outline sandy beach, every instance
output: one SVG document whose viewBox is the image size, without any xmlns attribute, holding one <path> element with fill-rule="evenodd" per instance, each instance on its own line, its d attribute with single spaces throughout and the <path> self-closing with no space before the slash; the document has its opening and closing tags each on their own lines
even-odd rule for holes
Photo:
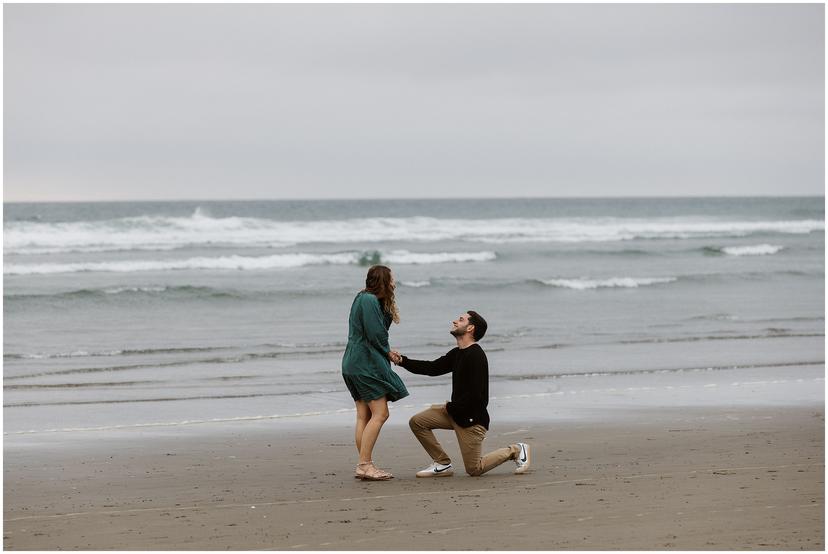
<svg viewBox="0 0 828 554">
<path fill-rule="evenodd" d="M 494 423 L 485 447 L 490 448 L 524 439 L 534 446 L 533 472 L 515 476 L 510 462 L 477 479 L 459 473 L 449 479 L 415 479 L 413 473 L 428 461 L 402 420 L 393 421 L 385 428 L 374 457 L 397 477 L 391 482 L 360 482 L 351 476 L 357 453 L 351 443 L 350 420 L 328 429 L 285 427 L 270 421 L 226 426 L 183 437 L 179 433 L 144 435 L 140 431 L 77 446 L 69 442 L 5 448 L 4 548 L 9 550 L 128 549 L 428 550 L 433 549 L 479 550 L 634 549 L 717 550 L 737 549 L 816 550 L 824 549 L 824 411 L 820 408 L 743 408 L 647 409 L 613 423 L 588 422 Z M 448 453 L 460 459 L 452 436 L 443 434 Z"/>
</svg>

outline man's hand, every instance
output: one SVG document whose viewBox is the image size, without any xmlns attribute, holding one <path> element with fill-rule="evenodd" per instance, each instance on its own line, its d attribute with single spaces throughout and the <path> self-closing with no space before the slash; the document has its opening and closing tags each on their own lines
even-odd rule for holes
<svg viewBox="0 0 828 554">
<path fill-rule="evenodd" d="M 391 350 L 388 355 L 390 361 L 396 365 L 399 365 L 402 361 L 402 355 L 397 351 Z"/>
</svg>

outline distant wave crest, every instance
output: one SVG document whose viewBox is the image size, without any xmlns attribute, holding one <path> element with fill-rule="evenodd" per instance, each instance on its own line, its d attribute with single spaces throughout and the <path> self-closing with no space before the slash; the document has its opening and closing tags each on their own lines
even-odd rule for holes
<svg viewBox="0 0 828 554">
<path fill-rule="evenodd" d="M 237 298 L 243 296 L 239 291 L 227 289 L 218 289 L 203 286 L 182 285 L 178 286 L 130 286 L 110 287 L 91 289 L 83 289 L 50 293 L 20 294 L 7 294 L 3 296 L 6 302 L 13 301 L 47 300 L 60 299 L 73 300 L 94 299 L 112 297 L 149 296 L 166 297 L 175 296 L 220 298 L 224 297 L 231 298 Z M 255 294 L 263 294 L 259 292 Z"/>
<path fill-rule="evenodd" d="M 431 285 L 431 281 L 400 281 L 400 285 L 407 287 L 415 288 L 419 288 L 426 287 Z"/>
<path fill-rule="evenodd" d="M 761 245 L 734 247 L 725 247 L 720 250 L 725 254 L 735 256 L 744 256 L 767 255 L 775 254 L 783 249 L 784 247 L 767 244 L 759 244 Z"/>
<path fill-rule="evenodd" d="M 706 246 L 701 249 L 704 254 L 710 256 L 721 256 L 725 255 L 736 256 L 746 256 L 769 255 L 775 254 L 784 249 L 784 246 L 779 246 L 767 244 L 760 244 L 758 245 L 723 247 L 715 246 Z"/>
<path fill-rule="evenodd" d="M 57 222 L 27 221 L 11 221 L 4 224 L 4 249 L 6 254 L 26 255 L 77 252 L 89 253 L 128 250 L 173 250 L 186 247 L 282 247 L 312 243 L 370 243 L 395 241 L 432 242 L 455 240 L 474 241 L 495 244 L 517 242 L 607 242 L 640 239 L 674 239 L 712 237 L 738 237 L 764 233 L 803 234 L 824 230 L 824 222 L 817 220 L 765 221 L 728 221 L 675 218 L 630 219 L 622 218 L 545 218 L 445 219 L 426 217 L 391 218 L 364 218 L 311 221 L 279 221 L 261 218 L 237 217 L 215 218 L 198 209 L 190 217 L 142 216 L 100 221 Z"/>
<path fill-rule="evenodd" d="M 137 355 L 168 354 L 195 353 L 228 349 L 228 347 L 176 347 L 174 348 L 157 348 L 96 351 L 76 350 L 69 352 L 47 353 L 4 353 L 4 359 L 47 359 L 70 358 L 105 357 Z"/>
<path fill-rule="evenodd" d="M 399 250 L 386 253 L 376 251 L 367 253 L 349 252 L 329 254 L 289 253 L 256 257 L 239 255 L 216 257 L 199 257 L 182 259 L 89 262 L 67 263 L 20 264 L 5 264 L 4 275 L 22 275 L 91 272 L 117 272 L 126 273 L 152 271 L 191 270 L 263 270 L 292 268 L 313 265 L 367 265 L 379 263 L 404 264 L 424 264 L 482 262 L 495 260 L 497 256 L 494 252 L 453 252 L 421 253 Z M 113 289 L 112 293 L 124 292 L 125 289 Z"/>
<path fill-rule="evenodd" d="M 651 285 L 669 283 L 677 281 L 676 277 L 655 278 L 613 277 L 606 279 L 559 279 L 539 280 L 538 282 L 548 286 L 572 289 L 577 290 L 585 290 L 605 288 L 634 288 Z"/>
</svg>

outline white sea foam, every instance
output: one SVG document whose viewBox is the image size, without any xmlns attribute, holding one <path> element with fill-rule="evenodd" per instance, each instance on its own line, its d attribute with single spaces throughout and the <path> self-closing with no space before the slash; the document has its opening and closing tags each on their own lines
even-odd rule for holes
<svg viewBox="0 0 828 554">
<path fill-rule="evenodd" d="M 214 218 L 197 209 L 190 217 L 143 216 L 111 220 L 52 223 L 25 221 L 6 222 L 4 229 L 5 254 L 38 254 L 72 252 L 101 252 L 123 250 L 170 250 L 189 246 L 280 247 L 311 243 L 370 243 L 394 241 L 421 242 L 460 240 L 490 243 L 532 242 L 596 242 L 647 239 L 719 237 L 740 237 L 758 233 L 804 234 L 824 230 L 824 222 L 816 220 L 772 221 L 725 221 L 694 218 L 556 218 L 441 219 L 428 217 L 391 218 L 369 218 L 311 221 L 277 221 L 268 219 L 236 217 Z"/>
<path fill-rule="evenodd" d="M 27 247 L 15 249 L 6 253 L 20 255 L 75 254 L 100 253 L 124 251 L 170 251 L 185 247 L 187 245 L 174 245 L 147 244 L 145 245 L 139 245 L 119 247 L 115 246 L 93 246 L 63 247 L 42 247 L 34 246 L 30 248 Z"/>
<path fill-rule="evenodd" d="M 376 252 L 376 257 L 360 252 L 350 252 L 327 254 L 289 253 L 258 257 L 239 256 L 201 257 L 182 259 L 90 262 L 29 264 L 4 264 L 4 275 L 22 275 L 90 272 L 118 272 L 127 273 L 149 271 L 194 270 L 262 270 L 292 268 L 313 265 L 343 265 L 364 263 L 366 259 L 396 264 L 430 264 L 492 261 L 497 258 L 495 252 L 462 252 L 418 253 L 400 250 L 385 254 Z M 111 289 L 110 293 L 123 292 L 129 289 Z"/>
<path fill-rule="evenodd" d="M 454 252 L 450 253 L 446 252 L 436 253 L 414 253 L 402 250 L 398 250 L 382 255 L 381 259 L 386 262 L 396 264 L 428 264 L 458 262 L 481 262 L 496 260 L 496 254 L 490 251 L 476 252 Z"/>
<path fill-rule="evenodd" d="M 759 244 L 761 245 L 734 247 L 725 247 L 721 249 L 722 252 L 729 255 L 738 256 L 772 255 L 783 249 L 783 246 L 778 246 L 767 244 Z"/>
<path fill-rule="evenodd" d="M 161 286 L 157 287 L 118 287 L 105 289 L 102 291 L 106 294 L 120 294 L 126 292 L 164 292 L 169 289 L 166 287 Z"/>
<path fill-rule="evenodd" d="M 90 352 L 82 350 L 75 350 L 77 351 L 50 354 L 36 353 L 26 353 L 18 355 L 10 355 L 13 357 L 18 357 L 24 359 L 46 359 L 63 358 L 86 357 L 117 356 L 124 352 L 120 350 L 116 350 L 96 352 Z"/>
<path fill-rule="evenodd" d="M 431 285 L 430 281 L 400 281 L 400 285 L 408 287 L 417 288 L 425 287 Z"/>
<path fill-rule="evenodd" d="M 150 260 L 32 264 L 7 264 L 3 273 L 10 275 L 68 273 L 87 272 L 122 272 L 126 273 L 148 271 L 222 269 L 233 270 L 245 270 L 285 268 L 322 264 L 342 264 L 357 263 L 358 259 L 357 255 L 352 253 L 327 255 L 316 255 L 299 253 L 257 257 L 234 256 L 218 257 L 200 257 L 174 260 Z"/>
<path fill-rule="evenodd" d="M 586 279 L 559 279 L 541 280 L 540 282 L 549 286 L 581 290 L 604 288 L 635 288 L 649 285 L 669 283 L 676 281 L 676 277 L 657 278 L 611 277 L 612 278 L 600 280 Z"/>
</svg>

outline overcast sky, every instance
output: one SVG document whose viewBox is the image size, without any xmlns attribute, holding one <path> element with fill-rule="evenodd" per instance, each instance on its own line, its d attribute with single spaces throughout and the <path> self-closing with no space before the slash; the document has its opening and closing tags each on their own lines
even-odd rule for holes
<svg viewBox="0 0 828 554">
<path fill-rule="evenodd" d="M 824 191 L 824 8 L 822 4 L 455 5 L 123 4 L 5 4 L 4 9 L 4 200 L 49 200 L 433 197 L 760 195 L 822 195 Z"/>
</svg>

